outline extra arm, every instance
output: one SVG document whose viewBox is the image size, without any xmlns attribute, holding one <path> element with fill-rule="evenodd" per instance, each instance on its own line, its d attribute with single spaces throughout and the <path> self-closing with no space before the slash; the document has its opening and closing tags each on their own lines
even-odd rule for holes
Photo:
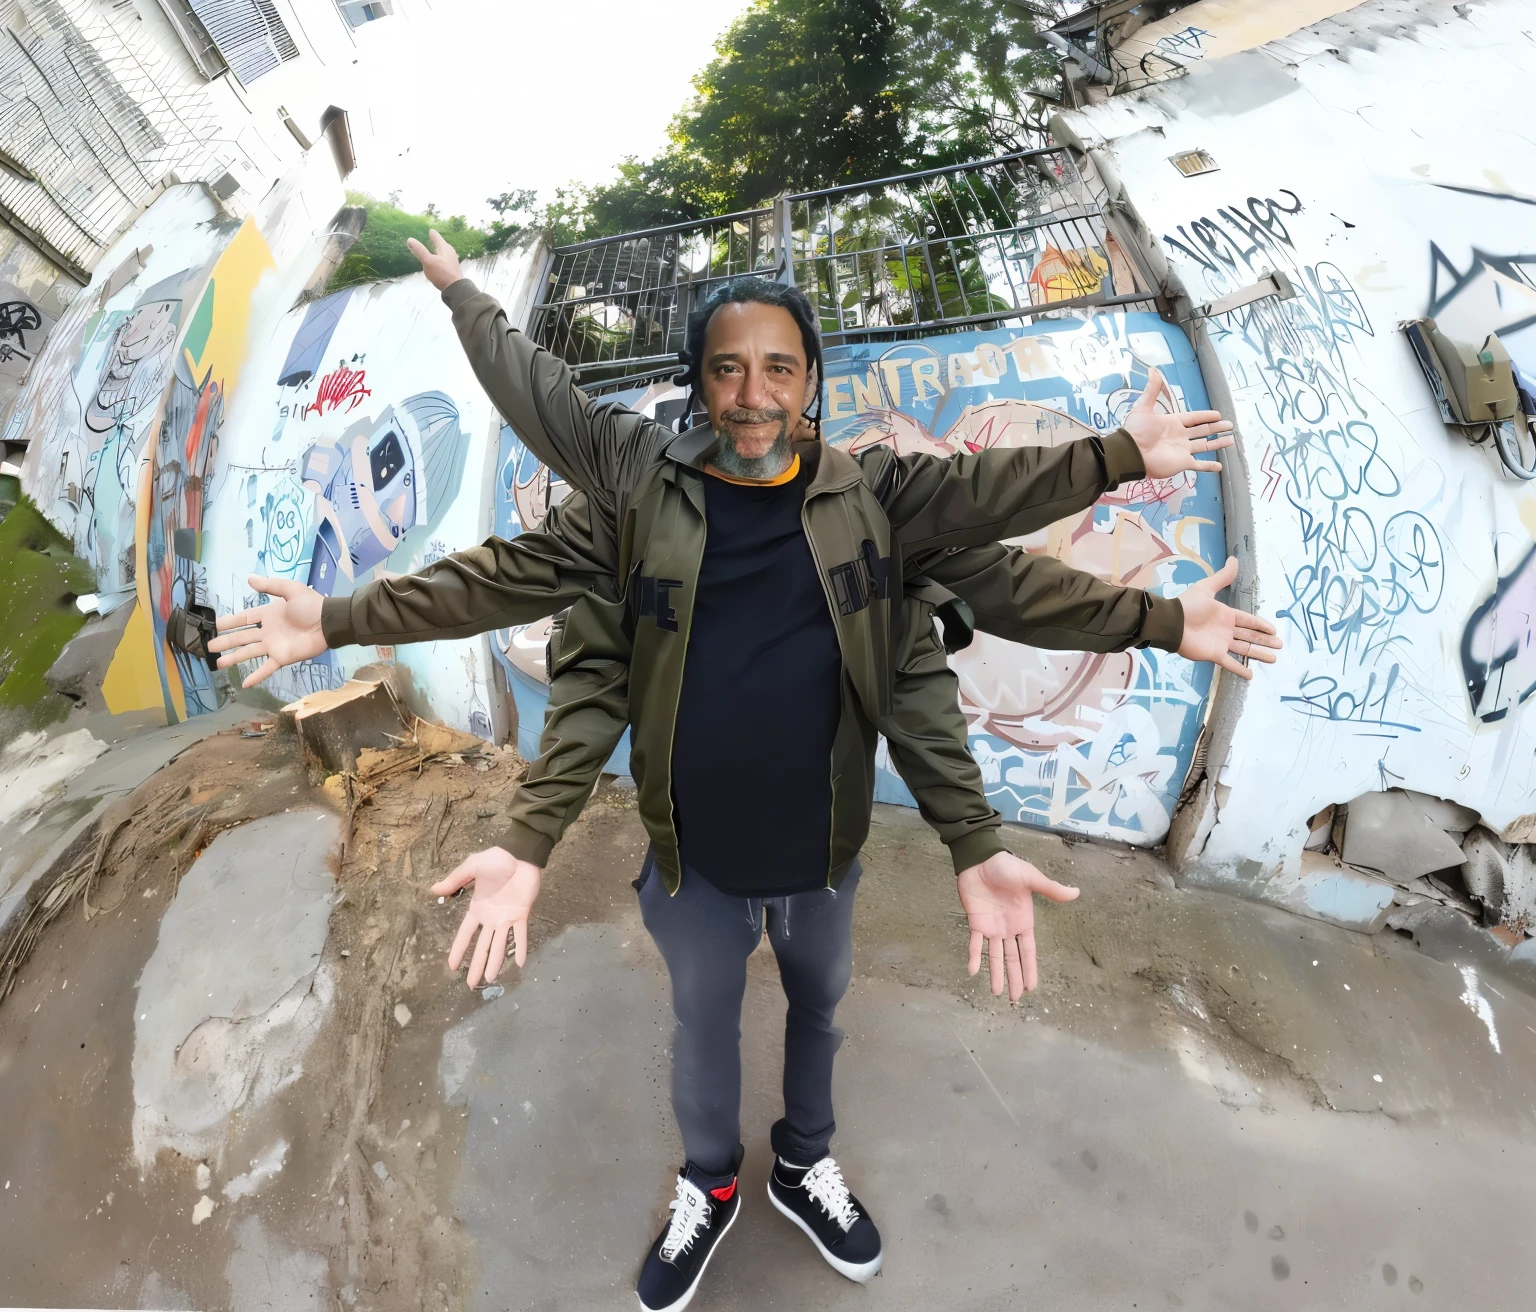
<svg viewBox="0 0 1536 1312">
<path fill-rule="evenodd" d="M 614 521 L 618 502 L 672 434 L 636 412 L 589 398 L 576 384 L 571 367 L 512 326 L 500 304 L 465 277 L 449 285 L 441 294 L 472 368 L 496 409 L 533 454 L 576 487 L 592 495 L 597 510 Z"/>
<path fill-rule="evenodd" d="M 1053 447 L 992 448 L 945 458 L 923 455 L 896 456 L 889 448 L 877 447 L 856 457 L 864 469 L 864 479 L 878 497 L 906 556 L 931 548 L 972 546 L 1028 534 L 1089 506 L 1108 490 L 1146 475 L 1137 442 L 1122 428 L 1102 437 L 1095 435 Z"/>
<path fill-rule="evenodd" d="M 479 546 L 448 555 L 418 573 L 373 581 L 342 597 L 327 598 L 322 604 L 321 625 L 327 646 L 337 647 L 355 643 L 397 643 L 462 638 L 501 628 L 530 623 L 568 608 L 588 592 L 617 597 L 612 551 L 606 532 L 594 529 L 586 498 L 577 492 L 550 511 L 541 531 L 525 533 L 511 540 L 492 537 Z"/>
<path fill-rule="evenodd" d="M 1183 637 L 1184 621 L 1182 603 L 1136 588 L 1112 585 L 1054 558 L 995 543 L 958 550 L 927 553 L 907 562 L 909 573 L 921 573 L 952 592 L 971 607 L 977 629 L 998 637 L 1046 649 L 1110 652 L 1148 646 L 1176 652 Z"/>
<path fill-rule="evenodd" d="M 979 768 L 969 750 L 967 725 L 959 706 L 957 679 L 935 637 L 928 606 L 908 598 L 906 621 L 911 640 L 894 673 L 892 711 L 878 726 L 886 738 L 894 768 L 912 793 L 922 816 L 949 848 L 956 875 L 1005 849 L 1000 837 L 1001 818 L 987 800 Z"/>
<path fill-rule="evenodd" d="M 532 763 L 510 806 L 511 827 L 502 845 L 516 857 L 542 867 L 547 863 L 551 850 L 588 801 L 606 764 L 629 724 L 629 643 L 622 602 L 602 602 L 589 598 L 581 602 L 583 643 L 565 643 L 563 631 L 552 640 L 550 699 L 537 760 Z"/>
</svg>

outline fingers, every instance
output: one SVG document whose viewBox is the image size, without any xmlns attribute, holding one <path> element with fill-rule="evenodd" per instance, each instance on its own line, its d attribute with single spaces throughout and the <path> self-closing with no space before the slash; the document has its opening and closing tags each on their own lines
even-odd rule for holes
<svg viewBox="0 0 1536 1312">
<path fill-rule="evenodd" d="M 1283 642 L 1273 630 L 1257 630 L 1238 625 L 1234 629 L 1234 640 L 1248 643 L 1254 646 L 1277 650 L 1283 649 Z"/>
<path fill-rule="evenodd" d="M 424 245 L 417 238 L 411 237 L 405 242 L 409 251 L 419 262 L 424 264 L 429 253 Z"/>
<path fill-rule="evenodd" d="M 432 242 L 434 254 L 440 257 L 446 256 L 451 253 L 456 254 L 451 246 L 440 234 L 436 229 L 429 229 L 429 236 Z"/>
<path fill-rule="evenodd" d="M 258 669 L 242 681 L 242 687 L 248 689 L 266 680 L 282 668 L 281 664 L 272 657 L 268 657 Z"/>
<path fill-rule="evenodd" d="M 509 926 L 500 926 L 492 933 L 485 978 L 486 982 L 494 982 L 506 957 L 506 950 Z"/>
<path fill-rule="evenodd" d="M 1277 631 L 1273 623 L 1261 616 L 1245 612 L 1237 611 L 1234 617 L 1234 624 L 1236 628 L 1247 630 L 1264 635 L 1277 635 Z M 1272 644 L 1277 647 L 1281 645 L 1278 639 Z"/>
<path fill-rule="evenodd" d="M 980 970 L 982 950 L 983 936 L 979 931 L 972 930 L 970 937 L 968 965 L 968 975 L 974 977 Z"/>
<path fill-rule="evenodd" d="M 218 621 L 220 635 L 208 642 L 208 650 L 216 653 L 230 650 L 258 639 L 259 624 L 253 620 L 243 625 L 237 625 L 234 621 L 235 617 L 220 617 Z M 243 616 L 254 612 L 241 612 Z M 231 621 L 226 624 L 226 619 Z"/>
<path fill-rule="evenodd" d="M 989 962 L 991 991 L 995 997 L 1002 994 L 1005 986 L 1005 955 L 1002 938 L 990 936 L 987 940 L 987 949 Z"/>
<path fill-rule="evenodd" d="M 1236 557 L 1229 555 L 1223 567 L 1208 578 L 1195 586 L 1199 586 L 1213 595 L 1218 592 L 1230 586 L 1236 581 L 1238 574 L 1238 561 Z"/>
<path fill-rule="evenodd" d="M 1080 888 L 1073 886 L 1066 886 L 1037 871 L 1030 882 L 1031 891 L 1057 903 L 1065 903 L 1075 900 L 1080 894 Z"/>
<path fill-rule="evenodd" d="M 526 958 L 528 945 L 528 919 L 524 917 L 513 922 L 516 965 L 520 968 L 524 966 Z"/>
<path fill-rule="evenodd" d="M 1267 639 L 1263 645 L 1256 641 L 1246 638 L 1239 634 L 1235 634 L 1228 644 L 1228 650 L 1231 654 L 1244 660 L 1254 660 L 1272 664 L 1278 661 L 1273 648 L 1279 645 L 1277 640 Z"/>
<path fill-rule="evenodd" d="M 229 630 L 246 628 L 259 623 L 258 612 L 254 610 L 242 610 L 231 614 L 218 616 L 216 622 L 217 633 L 224 634 Z M 216 642 L 226 642 L 225 638 L 219 638 L 209 643 L 209 650 L 223 650 L 213 644 Z"/>
<path fill-rule="evenodd" d="M 1018 943 L 1022 965 L 1023 990 L 1034 991 L 1038 984 L 1038 974 L 1037 951 L 1033 931 L 1028 931 L 1018 936 Z"/>
<path fill-rule="evenodd" d="M 291 599 L 304 591 L 306 586 L 294 580 L 259 576 L 249 576 L 248 583 L 254 590 L 262 594 L 279 597 L 285 599 Z"/>
<path fill-rule="evenodd" d="M 1023 967 L 1020 955 L 1020 941 L 1018 937 L 1011 936 L 1004 940 L 1004 947 L 1008 978 L 1008 990 L 1010 1003 L 1018 1003 L 1024 991 L 1023 980 Z"/>
<path fill-rule="evenodd" d="M 450 950 L 448 961 L 449 971 L 457 971 L 463 960 L 480 922 L 472 906 L 466 912 Z"/>
<path fill-rule="evenodd" d="M 477 989 L 484 980 L 485 972 L 489 958 L 493 933 L 489 925 L 483 925 L 472 956 L 466 979 L 467 986 L 471 989 Z"/>
<path fill-rule="evenodd" d="M 258 641 L 228 650 L 218 659 L 217 668 L 224 669 L 239 663 L 268 656 L 264 642 Z M 210 651 L 214 650 L 210 644 Z"/>
<path fill-rule="evenodd" d="M 1235 443 L 1235 436 L 1229 430 L 1216 435 L 1208 437 L 1203 444 L 1203 450 L 1208 452 L 1233 447 Z"/>
<path fill-rule="evenodd" d="M 1230 653 L 1223 653 L 1216 658 L 1215 663 L 1224 669 L 1245 679 L 1252 679 L 1252 671 Z"/>
<path fill-rule="evenodd" d="M 1223 467 L 1218 461 L 1208 461 L 1192 460 L 1189 467 L 1193 470 L 1199 472 L 1210 472 L 1219 473 Z"/>
<path fill-rule="evenodd" d="M 1233 428 L 1231 422 L 1224 419 L 1220 412 L 1215 410 L 1181 411 L 1175 416 L 1186 428 L 1209 427 L 1216 431 Z"/>
<path fill-rule="evenodd" d="M 1154 409 L 1158 395 L 1165 385 L 1163 377 L 1157 368 L 1153 367 L 1149 371 L 1147 384 L 1142 393 L 1132 407 L 1132 412 L 1148 413 Z"/>
<path fill-rule="evenodd" d="M 469 857 L 462 862 L 443 879 L 431 885 L 430 892 L 439 896 L 448 896 L 454 894 L 475 880 L 477 868 L 473 857 Z"/>
</svg>

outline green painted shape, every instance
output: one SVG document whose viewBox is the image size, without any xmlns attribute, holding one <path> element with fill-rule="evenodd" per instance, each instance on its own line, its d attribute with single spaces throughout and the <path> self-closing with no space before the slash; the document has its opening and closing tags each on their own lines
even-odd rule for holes
<svg viewBox="0 0 1536 1312">
<path fill-rule="evenodd" d="M 207 344 L 212 329 L 215 291 L 215 280 L 210 277 L 205 293 L 199 304 L 198 308 L 188 325 L 183 342 L 184 349 L 189 353 L 195 363 L 200 362 L 202 354 Z"/>
</svg>

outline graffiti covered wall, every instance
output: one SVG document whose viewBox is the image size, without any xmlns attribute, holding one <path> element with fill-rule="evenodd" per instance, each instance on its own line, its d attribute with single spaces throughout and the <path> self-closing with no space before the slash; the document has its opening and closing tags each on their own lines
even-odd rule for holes
<svg viewBox="0 0 1536 1312">
<path fill-rule="evenodd" d="M 101 264 L 105 270 L 59 320 L 12 419 L 10 434 L 27 438 L 24 486 L 96 570 L 103 608 L 136 604 L 102 690 L 112 711 L 161 708 L 172 721 L 217 708 L 223 680 L 166 645 L 164 626 L 172 608 L 195 599 L 222 614 L 257 602 L 249 575 L 299 579 L 334 597 L 387 572 L 405 573 L 484 538 L 491 524 L 496 423 L 436 292 L 420 277 L 356 288 L 294 307 L 326 235 L 322 229 L 299 241 L 291 229 L 303 194 L 280 195 L 269 214 L 235 223 L 218 214 L 200 191 L 178 187 L 153 205 Z M 338 684 L 361 665 L 380 660 L 401 665 L 415 690 L 440 717 L 491 738 L 497 730 L 487 642 L 476 640 L 385 648 L 349 648 L 280 672 L 267 687 L 284 700 Z M 531 246 L 482 263 L 473 274 L 516 311 L 539 251 Z M 278 234 L 285 265 L 279 268 L 263 234 L 263 219 Z"/>
<path fill-rule="evenodd" d="M 0 227 L 0 422 L 5 421 L 19 396 L 33 361 L 37 358 L 52 326 L 81 290 L 72 280 L 7 227 Z"/>
<path fill-rule="evenodd" d="M 1295 876 L 1311 814 L 1374 789 L 1406 788 L 1466 804 L 1511 839 L 1524 836 L 1536 790 L 1536 658 L 1531 619 L 1536 598 L 1536 493 L 1504 470 L 1495 451 L 1444 425 L 1399 324 L 1430 313 L 1449 334 L 1477 344 L 1497 330 L 1529 387 L 1536 374 L 1536 213 L 1526 179 L 1536 175 L 1536 146 L 1512 130 L 1529 112 L 1517 65 L 1498 53 L 1526 41 L 1532 6 L 1508 3 L 1423 9 L 1392 31 L 1387 4 L 1369 4 L 1232 61 L 1208 60 L 1168 91 L 1121 98 L 1070 120 L 1113 168 L 1169 266 L 1197 303 L 1253 284 L 1268 270 L 1284 270 L 1298 290 L 1294 300 L 1267 299 L 1210 320 L 1206 328 L 1232 398 L 1245 457 L 1259 608 L 1278 621 L 1287 650 L 1248 687 L 1228 759 L 1212 762 L 1217 814 L 1194 864 L 1214 878 L 1261 882 Z M 1184 178 L 1168 156 L 1196 148 L 1210 153 L 1219 170 Z M 1353 47 L 1353 33 L 1370 29 L 1370 57 Z M 1477 94 L 1463 94 L 1474 69 Z"/>
<path fill-rule="evenodd" d="M 1105 654 L 1040 650 L 978 633 L 970 646 L 952 656 L 975 755 L 993 803 L 1007 820 L 1151 845 L 1164 837 L 1195 750 L 1212 672 L 1174 654 L 1152 650 Z M 1187 338 L 1153 314 L 1141 312 L 929 338 L 915 343 L 838 347 L 827 354 L 826 437 L 854 453 L 882 443 L 900 452 L 944 456 L 993 447 L 1056 444 L 1112 429 L 1146 383 L 1149 367 L 1160 367 L 1182 409 L 1205 408 L 1206 397 Z M 1028 552 L 1053 555 L 1106 581 L 1172 595 L 1213 571 L 1225 558 L 1225 536 L 1216 475 L 1189 475 L 1173 480 L 1147 480 L 1120 488 L 1087 511 L 1020 542 Z M 913 802 L 881 753 L 881 800 Z"/>
<path fill-rule="evenodd" d="M 974 752 L 994 804 L 1007 820 L 1151 845 L 1163 839 L 1194 754 L 1210 684 L 1210 671 L 1173 654 L 1149 650 L 1107 655 L 1037 650 L 978 633 L 970 647 L 952 657 Z M 1133 312 L 910 342 L 829 349 L 823 398 L 826 440 L 855 453 L 883 443 L 904 454 L 948 455 L 991 447 L 1055 444 L 1111 429 L 1142 389 L 1151 367 L 1161 368 L 1181 408 L 1205 408 L 1206 396 L 1187 338 L 1152 314 Z M 1226 533 L 1214 474 L 1124 486 L 1084 513 L 1020 542 L 1027 551 L 1055 556 L 1112 582 L 1174 595 L 1221 564 Z M 505 424 L 498 427 L 496 530 L 505 537 L 535 526 L 560 488 Z M 549 625 L 542 623 L 493 634 L 493 649 L 518 700 L 520 751 L 535 755 L 548 691 L 543 660 Z M 672 423 L 686 402 L 682 389 L 665 383 L 607 398 Z M 882 749 L 877 782 L 879 800 L 914 805 Z M 609 769 L 627 771 L 627 748 L 621 745 Z"/>
</svg>

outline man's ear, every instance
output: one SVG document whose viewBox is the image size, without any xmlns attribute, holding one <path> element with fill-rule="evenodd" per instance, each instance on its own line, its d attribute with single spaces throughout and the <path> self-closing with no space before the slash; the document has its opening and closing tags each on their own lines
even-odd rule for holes
<svg viewBox="0 0 1536 1312">
<path fill-rule="evenodd" d="M 808 371 L 802 410 L 809 413 L 816 400 L 820 389 L 819 371 L 816 365 L 812 364 Z"/>
</svg>

